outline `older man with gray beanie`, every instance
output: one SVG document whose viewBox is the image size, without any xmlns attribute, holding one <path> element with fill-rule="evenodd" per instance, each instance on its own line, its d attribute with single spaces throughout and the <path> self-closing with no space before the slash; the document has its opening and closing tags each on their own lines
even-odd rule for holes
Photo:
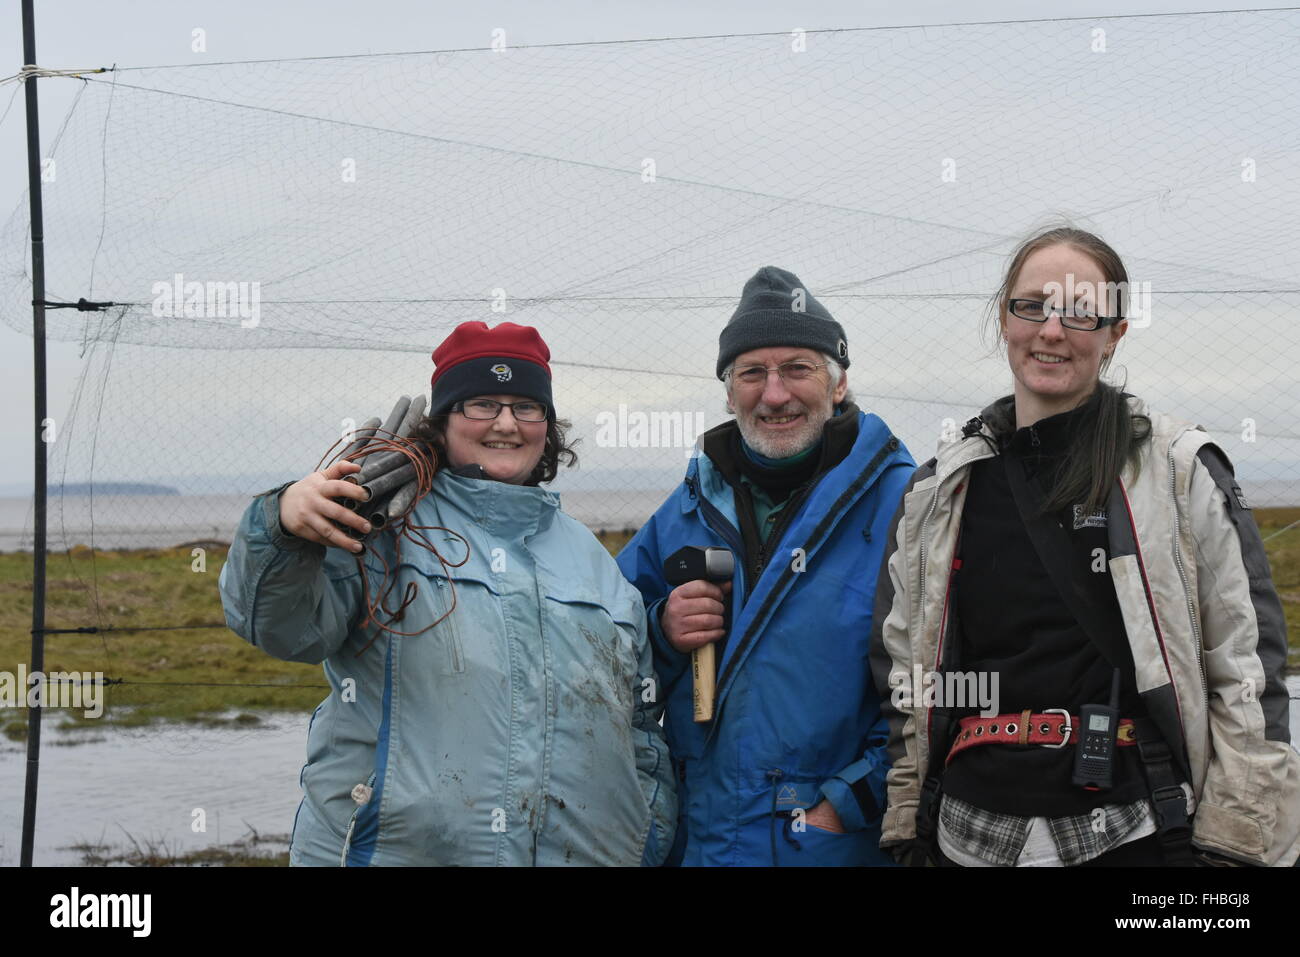
<svg viewBox="0 0 1300 957">
<path fill-rule="evenodd" d="M 886 728 L 867 661 L 876 580 L 894 512 L 916 464 L 879 416 L 858 410 L 848 390 L 849 351 L 844 328 L 792 272 L 768 265 L 746 282 L 737 308 L 720 334 L 716 374 L 724 383 L 731 420 L 703 434 L 683 482 L 618 556 L 619 565 L 645 599 L 679 796 L 678 840 L 668 862 L 690 865 L 890 865 L 893 859 L 878 848 L 889 760 Z M 735 557 L 730 581 L 698 579 L 671 586 L 663 562 L 685 546 L 724 548 Z M 697 649 L 712 645 L 717 671 L 701 667 Z M 702 684 L 714 690 L 712 710 L 696 708 Z"/>
</svg>

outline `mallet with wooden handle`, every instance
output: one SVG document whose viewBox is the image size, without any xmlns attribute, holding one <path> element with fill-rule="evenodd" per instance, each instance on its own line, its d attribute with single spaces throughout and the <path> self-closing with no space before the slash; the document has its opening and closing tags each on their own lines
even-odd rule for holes
<svg viewBox="0 0 1300 957">
<path fill-rule="evenodd" d="M 734 555 L 727 548 L 686 546 L 673 553 L 665 560 L 663 568 L 666 581 L 674 587 L 696 580 L 703 580 L 719 584 L 732 580 L 735 569 Z M 716 644 L 711 642 L 692 650 L 692 661 L 694 720 L 698 722 L 710 721 L 713 716 L 716 685 Z"/>
</svg>

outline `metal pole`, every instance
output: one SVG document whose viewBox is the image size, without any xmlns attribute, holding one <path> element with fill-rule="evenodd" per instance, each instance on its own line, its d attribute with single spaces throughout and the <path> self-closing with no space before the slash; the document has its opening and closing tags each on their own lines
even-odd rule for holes
<svg viewBox="0 0 1300 957">
<path fill-rule="evenodd" d="M 41 174 L 36 78 L 30 75 L 25 78 L 25 93 L 32 262 L 35 427 L 34 432 L 34 512 L 35 516 L 31 672 L 40 674 L 43 683 L 46 570 L 46 503 L 47 463 L 43 431 L 47 413 L 46 388 L 45 295 Z M 41 709 L 39 702 L 29 712 L 25 791 L 20 866 L 32 867 L 40 747 Z M 36 65 L 33 0 L 22 0 L 24 65 Z"/>
</svg>

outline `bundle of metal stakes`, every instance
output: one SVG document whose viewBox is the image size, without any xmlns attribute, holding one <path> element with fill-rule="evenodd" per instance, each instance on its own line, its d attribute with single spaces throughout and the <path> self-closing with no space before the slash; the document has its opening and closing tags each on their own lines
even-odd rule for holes
<svg viewBox="0 0 1300 957">
<path fill-rule="evenodd" d="M 344 477 L 344 481 L 359 485 L 366 494 L 364 501 L 346 496 L 336 500 L 362 515 L 371 525 L 373 534 L 408 513 L 420 495 L 428 489 L 434 467 L 422 445 L 407 440 L 422 417 L 427 402 L 424 394 L 400 397 L 385 421 L 375 417 L 365 422 L 340 457 L 361 464 L 360 471 Z M 354 537 L 363 538 L 353 530 L 348 530 Z"/>
</svg>

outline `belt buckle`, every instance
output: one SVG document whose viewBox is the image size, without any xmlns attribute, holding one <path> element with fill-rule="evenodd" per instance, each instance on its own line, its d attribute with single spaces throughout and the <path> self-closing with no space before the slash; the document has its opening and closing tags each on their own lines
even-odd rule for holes
<svg viewBox="0 0 1300 957">
<path fill-rule="evenodd" d="M 1063 716 L 1065 723 L 1062 729 L 1064 735 L 1061 744 L 1044 744 L 1040 746 L 1055 749 L 1059 749 L 1063 748 L 1068 744 L 1073 727 L 1071 721 L 1071 717 L 1067 709 L 1044 709 L 1043 714 L 1059 714 Z"/>
</svg>

